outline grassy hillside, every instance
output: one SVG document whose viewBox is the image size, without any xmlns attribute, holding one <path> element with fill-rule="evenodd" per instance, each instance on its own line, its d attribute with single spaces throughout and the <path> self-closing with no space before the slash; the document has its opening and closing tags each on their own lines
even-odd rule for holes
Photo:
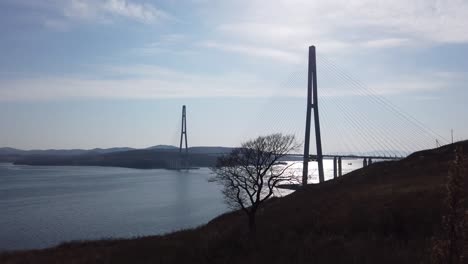
<svg viewBox="0 0 468 264">
<path fill-rule="evenodd" d="M 260 210 L 258 218 L 258 235 L 256 240 L 248 240 L 247 235 L 246 219 L 242 213 L 234 212 L 223 215 L 198 228 L 165 235 L 123 240 L 106 240 L 100 241 L 67 243 L 54 248 L 43 250 L 0 254 L 0 263 L 271 263 L 424 263 L 428 260 L 431 238 L 440 231 L 441 220 L 445 210 L 443 201 L 446 194 L 445 185 L 449 162 L 453 157 L 453 145 L 437 149 L 416 153 L 401 161 L 375 163 L 368 167 L 348 174 L 338 179 L 318 185 L 308 186 L 287 197 L 272 199 Z M 467 168 L 468 142 L 457 143 L 464 146 L 465 164 Z"/>
</svg>

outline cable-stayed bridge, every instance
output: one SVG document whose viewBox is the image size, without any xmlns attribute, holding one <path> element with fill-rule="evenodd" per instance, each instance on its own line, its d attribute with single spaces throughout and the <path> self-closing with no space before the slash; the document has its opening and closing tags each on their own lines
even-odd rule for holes
<svg viewBox="0 0 468 264">
<path fill-rule="evenodd" d="M 415 151 L 449 143 L 447 139 L 440 135 L 418 120 L 402 110 L 384 96 L 381 92 L 365 85 L 343 69 L 331 59 L 324 56 L 316 56 L 316 48 L 312 45 L 309 49 L 307 75 L 302 64 L 300 70 L 293 72 L 285 83 L 281 85 L 284 91 L 294 90 L 295 87 L 305 87 L 303 77 L 307 76 L 307 89 L 300 88 L 308 93 L 300 96 L 305 100 L 299 105 L 295 104 L 286 107 L 281 103 L 275 103 L 258 116 L 259 121 L 252 125 L 253 130 L 259 126 L 264 133 L 273 133 L 294 134 L 299 141 L 303 141 L 303 152 L 290 155 L 294 159 L 302 159 L 302 183 L 307 184 L 311 173 L 309 169 L 309 161 L 317 162 L 319 183 L 325 181 L 323 160 L 327 159 L 333 161 L 333 177 L 338 177 L 342 175 L 342 166 L 343 160 L 362 160 L 362 165 L 367 166 L 375 161 L 400 159 Z M 187 146 L 186 116 L 184 105 L 180 147 L 182 156 L 182 135 L 185 135 L 185 145 Z M 301 125 L 293 122 L 300 114 L 305 114 Z M 327 83 L 319 88 L 321 78 L 326 79 Z M 248 138 L 255 137 L 250 132 L 248 131 Z"/>
</svg>

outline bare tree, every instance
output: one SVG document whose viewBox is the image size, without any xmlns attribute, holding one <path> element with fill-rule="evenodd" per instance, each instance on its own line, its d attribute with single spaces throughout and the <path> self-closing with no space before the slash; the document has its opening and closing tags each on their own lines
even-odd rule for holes
<svg viewBox="0 0 468 264">
<path fill-rule="evenodd" d="M 227 155 L 219 158 L 215 167 L 211 169 L 216 175 L 210 180 L 217 182 L 223 186 L 223 193 L 226 203 L 233 209 L 240 209 L 247 213 L 250 233 L 254 234 L 256 230 L 256 213 L 261 204 L 274 194 L 274 190 L 279 183 L 295 181 L 293 175 L 286 172 L 291 165 L 280 164 L 280 160 L 292 151 L 299 147 L 293 135 L 272 134 L 267 136 L 261 136 L 253 140 L 247 141 Z"/>
</svg>

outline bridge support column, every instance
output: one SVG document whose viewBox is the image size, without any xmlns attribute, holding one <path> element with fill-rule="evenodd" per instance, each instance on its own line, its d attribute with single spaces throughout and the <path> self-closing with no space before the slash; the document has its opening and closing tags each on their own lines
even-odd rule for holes
<svg viewBox="0 0 468 264">
<path fill-rule="evenodd" d="M 338 157 L 338 176 L 341 177 L 342 175 L 342 158 L 340 157 Z"/>
<path fill-rule="evenodd" d="M 302 180 L 302 184 L 305 185 L 307 184 L 308 174 L 308 163 L 310 159 L 309 152 L 310 135 L 311 125 L 312 109 L 314 110 L 313 114 L 314 118 L 315 129 L 316 149 L 316 158 L 318 165 L 319 183 L 324 182 L 324 175 L 323 160 L 321 140 L 318 106 L 317 83 L 316 55 L 315 46 L 310 46 L 309 49 L 308 76 L 307 110 L 306 115 L 306 126 L 304 148 L 303 175 Z"/>
<path fill-rule="evenodd" d="M 363 167 L 366 167 L 368 165 L 367 158 L 364 158 L 363 161 Z"/>
<path fill-rule="evenodd" d="M 368 161 L 368 165 L 371 165 L 372 163 L 372 158 L 369 158 Z"/>
<path fill-rule="evenodd" d="M 336 155 L 333 159 L 333 177 L 334 179 L 337 178 L 337 159 Z"/>
<path fill-rule="evenodd" d="M 179 152 L 182 153 L 183 141 L 184 137 L 185 139 L 185 150 L 186 154 L 188 152 L 187 135 L 186 115 L 186 107 L 187 106 L 183 105 L 182 110 L 182 123 L 181 128 L 180 145 Z"/>
</svg>

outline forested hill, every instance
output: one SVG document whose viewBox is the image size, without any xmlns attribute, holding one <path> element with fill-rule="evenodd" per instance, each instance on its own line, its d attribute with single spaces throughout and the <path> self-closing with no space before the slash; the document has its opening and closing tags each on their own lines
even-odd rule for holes
<svg viewBox="0 0 468 264">
<path fill-rule="evenodd" d="M 174 147 L 161 148 L 156 147 L 146 149 L 119 151 L 105 153 L 87 152 L 77 155 L 37 154 L 17 156 L 12 159 L 15 164 L 24 165 L 71 166 L 108 166 L 147 169 L 157 168 L 176 169 L 182 166 L 199 167 L 208 167 L 214 165 L 218 156 L 231 151 L 231 148 L 219 147 L 197 147 L 189 148 L 188 152 L 179 153 L 178 149 Z"/>
</svg>

